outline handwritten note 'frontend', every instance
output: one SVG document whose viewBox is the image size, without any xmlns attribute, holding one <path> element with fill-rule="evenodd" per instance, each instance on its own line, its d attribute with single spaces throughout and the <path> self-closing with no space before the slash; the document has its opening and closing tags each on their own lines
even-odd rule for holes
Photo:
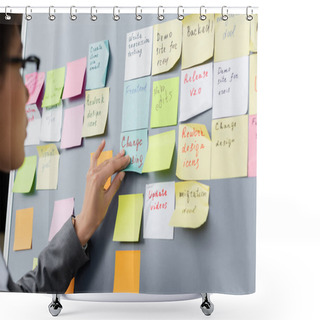
<svg viewBox="0 0 320 320">
<path fill-rule="evenodd" d="M 40 139 L 41 121 L 41 117 L 40 113 L 36 104 L 32 104 L 30 105 L 26 105 L 25 109 L 28 120 L 27 132 L 27 136 L 24 143 L 25 146 L 32 145 L 36 145 L 40 144 Z"/>
<path fill-rule="evenodd" d="M 61 136 L 62 118 L 63 109 L 62 100 L 59 105 L 48 108 L 44 108 L 42 112 L 40 139 L 41 141 L 52 142 L 57 142 L 61 140 Z"/>
<path fill-rule="evenodd" d="M 28 208 L 26 209 L 16 210 L 15 231 L 13 250 L 15 251 L 24 250 L 28 250 L 32 248 L 32 244 L 33 222 L 33 213 L 34 209 L 32 208 Z"/>
<path fill-rule="evenodd" d="M 170 221 L 170 225 L 175 227 L 192 228 L 198 228 L 203 225 L 206 221 L 208 216 L 209 206 L 209 197 L 210 187 L 204 184 L 194 181 L 187 181 L 185 182 L 178 182 L 175 184 L 176 202 L 176 208 L 174 212 Z"/>
<path fill-rule="evenodd" d="M 28 156 L 30 157 L 25 157 L 23 164 L 17 171 L 12 191 L 15 193 L 29 193 L 33 185 L 36 168 L 37 160 L 37 156 Z"/>
<path fill-rule="evenodd" d="M 248 176 L 251 177 L 255 177 L 257 174 L 257 115 L 250 115 L 249 118 L 249 126 L 248 131 L 249 136 L 248 155 Z"/>
</svg>

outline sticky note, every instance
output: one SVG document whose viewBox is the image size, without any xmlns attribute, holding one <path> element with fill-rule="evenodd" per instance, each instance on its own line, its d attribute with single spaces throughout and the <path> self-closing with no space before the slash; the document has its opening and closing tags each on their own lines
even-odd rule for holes
<svg viewBox="0 0 320 320">
<path fill-rule="evenodd" d="M 207 110 L 212 108 L 212 102 L 213 90 L 212 85 L 213 63 L 203 65 L 181 71 L 180 94 L 180 106 L 179 121 L 181 122 L 189 119 Z"/>
<path fill-rule="evenodd" d="M 66 199 L 58 200 L 54 202 L 54 206 L 50 229 L 48 241 L 51 241 L 52 239 L 56 234 L 62 227 L 68 219 L 72 216 L 74 208 L 74 198 L 68 198 Z"/>
<path fill-rule="evenodd" d="M 85 108 L 84 119 L 82 130 L 82 137 L 89 137 L 103 134 L 105 131 L 108 113 L 109 97 L 109 88 L 107 87 L 105 88 L 87 91 L 86 92 Z"/>
<path fill-rule="evenodd" d="M 249 96 L 249 114 L 257 114 L 257 54 L 251 54 L 249 60 L 250 67 Z"/>
<path fill-rule="evenodd" d="M 86 86 L 86 90 L 97 89 L 105 87 L 106 83 L 107 71 L 108 67 L 109 55 L 109 43 L 108 39 L 103 41 L 100 41 L 89 45 L 89 49 L 87 63 L 87 73 Z"/>
<path fill-rule="evenodd" d="M 58 182 L 59 162 L 60 155 L 55 144 L 50 144 L 46 145 L 42 145 L 37 147 L 39 158 L 38 164 L 37 175 L 36 189 L 38 190 L 53 189 L 57 189 Z"/>
<path fill-rule="evenodd" d="M 185 182 L 177 182 L 175 185 L 176 203 L 176 207 L 174 212 L 170 221 L 170 225 L 175 227 L 190 228 L 198 228 L 206 222 L 208 214 L 209 208 L 209 195 L 210 187 L 204 184 L 200 183 L 196 181 L 187 181 Z"/>
<path fill-rule="evenodd" d="M 246 15 L 242 14 L 229 14 L 227 20 L 223 22 L 221 14 L 215 14 L 215 34 L 214 57 L 215 62 L 227 60 L 249 55 L 250 26 L 250 22 L 247 22 Z"/>
<path fill-rule="evenodd" d="M 115 265 L 114 282 L 113 293 L 139 293 L 140 283 L 140 264 L 141 254 L 139 250 L 134 251 L 115 251 Z"/>
<path fill-rule="evenodd" d="M 78 59 L 74 61 L 70 62 L 67 63 L 67 68 L 65 84 L 62 99 L 65 99 L 75 97 L 81 94 L 82 92 L 87 63 L 87 59 L 85 56 L 84 58 Z"/>
<path fill-rule="evenodd" d="M 214 39 L 214 14 L 207 14 L 205 20 L 199 19 L 199 14 L 192 14 L 184 17 L 182 21 L 183 27 L 183 40 L 182 53 L 181 68 L 185 69 L 202 63 L 213 57 Z"/>
<path fill-rule="evenodd" d="M 172 160 L 173 153 L 175 146 L 175 129 L 170 131 L 165 132 L 155 135 L 149 136 L 149 140 L 148 149 L 147 153 L 142 172 L 150 172 L 166 170 L 170 168 Z"/>
<path fill-rule="evenodd" d="M 130 242 L 138 242 L 139 240 L 141 222 L 143 205 L 143 194 L 129 194 L 127 195 L 119 195 L 117 216 L 116 219 L 114 233 L 113 237 L 113 241 Z"/>
<path fill-rule="evenodd" d="M 179 77 L 171 78 L 153 82 L 152 103 L 151 114 L 150 127 L 152 128 L 169 126 L 176 125 L 177 123 L 178 97 L 179 99 Z"/>
<path fill-rule="evenodd" d="M 182 22 L 176 19 L 174 19 L 167 22 L 155 25 L 154 24 L 153 31 L 153 46 L 152 69 L 152 75 L 154 75 L 169 71 L 171 69 L 172 69 L 179 59 L 181 55 L 182 33 Z"/>
<path fill-rule="evenodd" d="M 38 265 L 38 258 L 33 258 L 33 266 L 32 270 L 34 270 Z"/>
<path fill-rule="evenodd" d="M 248 110 L 249 80 L 249 56 L 245 57 L 238 58 L 231 60 L 215 63 L 214 64 L 214 70 L 213 101 L 212 119 L 236 116 L 246 114 Z"/>
<path fill-rule="evenodd" d="M 150 101 L 150 77 L 146 77 L 137 79 L 124 82 L 123 102 L 122 119 L 122 132 L 127 131 L 142 129 L 148 128 L 149 117 Z"/>
<path fill-rule="evenodd" d="M 36 104 L 37 102 L 45 80 L 45 72 L 33 72 L 35 73 L 26 74 L 25 77 L 25 84 L 28 90 L 29 94 L 29 98 L 27 102 L 27 105 L 32 104 Z"/>
<path fill-rule="evenodd" d="M 40 139 L 41 141 L 52 142 L 57 142 L 61 140 L 62 115 L 63 111 L 62 100 L 59 105 L 51 107 L 45 108 L 43 109 L 41 122 Z"/>
<path fill-rule="evenodd" d="M 211 146 L 211 140 L 205 125 L 199 124 L 188 123 L 179 125 L 179 131 L 178 152 L 176 174 L 177 177 L 182 180 L 205 180 L 210 179 L 210 168 Z"/>
<path fill-rule="evenodd" d="M 32 145 L 36 145 L 40 144 L 40 139 L 41 121 L 41 117 L 40 113 L 36 104 L 32 104 L 30 105 L 26 105 L 25 108 L 28 121 L 27 132 L 27 136 L 24 143 L 25 146 Z"/>
<path fill-rule="evenodd" d="M 125 80 L 129 80 L 150 75 L 151 73 L 152 44 L 153 36 L 153 27 L 152 26 L 137 30 L 127 33 L 126 44 L 126 49 L 125 72 Z"/>
<path fill-rule="evenodd" d="M 253 18 L 250 22 L 250 51 L 256 53 L 257 51 L 257 43 L 258 25 L 258 15 L 254 13 Z"/>
<path fill-rule="evenodd" d="M 113 151 L 111 150 L 107 150 L 109 151 L 103 151 L 100 155 L 97 161 L 97 166 L 98 166 L 105 161 L 111 159 L 113 156 Z M 104 186 L 104 188 L 106 191 L 109 187 L 111 183 L 111 178 L 110 176 Z M 94 154 L 94 153 L 95 152 L 91 153 L 91 159 Z"/>
<path fill-rule="evenodd" d="M 46 77 L 46 85 L 44 97 L 42 103 L 42 108 L 45 108 L 55 106 L 59 104 L 60 104 L 63 90 L 64 86 L 65 76 L 65 67 L 60 68 L 48 71 Z"/>
<path fill-rule="evenodd" d="M 75 282 L 75 278 L 72 278 L 71 282 L 70 282 L 69 286 L 65 292 L 65 294 L 73 294 L 74 292 Z"/>
<path fill-rule="evenodd" d="M 148 138 L 147 129 L 141 129 L 143 130 L 131 131 L 121 133 L 120 142 L 120 150 L 124 149 L 127 155 L 131 156 L 131 161 L 124 171 L 131 171 L 136 172 L 141 174 L 143 167 L 148 147 Z"/>
<path fill-rule="evenodd" d="M 248 133 L 249 137 L 248 148 L 248 177 L 255 177 L 257 174 L 257 115 L 250 115 L 249 118 L 249 122 Z"/>
<path fill-rule="evenodd" d="M 65 109 L 64 114 L 64 120 L 62 134 L 61 143 L 60 148 L 62 149 L 69 148 L 81 145 L 82 139 L 82 130 L 84 111 L 84 105 L 80 105 L 72 108 Z"/>
<path fill-rule="evenodd" d="M 174 228 L 169 225 L 170 220 L 174 210 L 174 202 L 175 186 L 175 182 L 161 182 L 163 183 L 146 184 L 145 199 L 143 218 L 144 225 L 143 234 L 144 239 L 173 239 Z"/>
<path fill-rule="evenodd" d="M 18 210 L 16 211 L 15 230 L 13 250 L 16 251 L 23 250 L 27 250 L 32 248 L 32 244 L 33 222 L 33 208 L 26 208 L 28 209 L 24 209 Z"/>
<path fill-rule="evenodd" d="M 211 179 L 219 179 L 239 177 L 243 177 L 247 176 L 248 144 L 248 115 L 226 118 L 212 121 L 212 145 L 211 168 Z"/>
<path fill-rule="evenodd" d="M 25 157 L 23 164 L 17 171 L 13 187 L 13 192 L 16 193 L 29 193 L 32 187 L 34 179 L 36 168 L 37 160 L 37 156 L 28 156 L 30 157 Z"/>
</svg>

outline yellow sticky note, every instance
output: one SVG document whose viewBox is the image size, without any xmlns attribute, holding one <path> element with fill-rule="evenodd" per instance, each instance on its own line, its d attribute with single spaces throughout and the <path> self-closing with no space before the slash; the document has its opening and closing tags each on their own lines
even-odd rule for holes
<svg viewBox="0 0 320 320">
<path fill-rule="evenodd" d="M 130 194 L 126 195 L 119 195 L 118 208 L 115 226 L 114 232 L 113 241 L 132 242 L 138 242 L 139 240 L 141 221 L 143 205 L 143 194 Z"/>
<path fill-rule="evenodd" d="M 257 43 L 258 25 L 258 15 L 254 13 L 253 18 L 250 22 L 250 51 L 256 53 L 257 51 Z"/>
<path fill-rule="evenodd" d="M 249 60 L 250 67 L 249 94 L 249 113 L 250 115 L 254 114 L 257 114 L 257 54 L 251 54 Z"/>
<path fill-rule="evenodd" d="M 26 208 L 28 209 L 24 209 L 18 210 L 16 211 L 15 232 L 13 249 L 14 251 L 23 250 L 27 250 L 32 248 L 32 243 L 33 221 L 33 208 Z"/>
<path fill-rule="evenodd" d="M 225 21 L 222 20 L 222 14 L 215 14 L 215 34 L 214 57 L 214 61 L 217 62 L 236 58 L 249 55 L 250 29 L 250 22 L 247 22 L 246 15 L 241 14 L 232 14 L 228 15 L 228 19 Z"/>
<path fill-rule="evenodd" d="M 113 293 L 139 293 L 140 285 L 140 261 L 141 257 L 140 251 L 116 251 L 115 256 L 115 265 L 114 282 Z"/>
<path fill-rule="evenodd" d="M 74 293 L 75 279 L 76 278 L 72 278 L 71 282 L 70 282 L 69 286 L 65 292 L 65 294 L 72 294 Z"/>
<path fill-rule="evenodd" d="M 34 270 L 38 265 L 38 258 L 34 258 L 33 261 L 33 266 L 32 270 Z"/>
<path fill-rule="evenodd" d="M 173 153 L 175 145 L 175 130 L 171 130 L 166 132 L 151 136 L 149 136 L 148 152 L 147 153 L 142 172 L 149 172 L 165 170 L 169 169 L 171 165 Z"/>
<path fill-rule="evenodd" d="M 206 185 L 200 183 L 196 181 L 187 181 L 183 182 L 179 182 L 175 184 L 176 204 L 176 208 L 171 218 L 170 222 L 170 226 L 188 228 L 198 228 L 206 222 L 208 214 L 209 208 L 209 195 L 210 187 Z"/>
<path fill-rule="evenodd" d="M 113 156 L 113 151 L 111 150 L 107 150 L 109 151 L 103 151 L 100 155 L 98 159 L 97 164 L 98 166 L 103 162 L 112 158 Z M 106 191 L 109 187 L 111 183 L 111 178 L 110 176 L 104 186 L 104 188 Z M 91 153 L 91 160 L 92 158 L 92 157 L 94 153 Z"/>
<path fill-rule="evenodd" d="M 210 179 L 210 168 L 211 146 L 211 140 L 205 125 L 199 124 L 186 123 L 179 126 L 178 156 L 177 161 L 176 176 L 182 180 L 205 180 Z"/>
<path fill-rule="evenodd" d="M 182 20 L 183 26 L 183 37 L 182 54 L 181 69 L 185 69 L 199 64 L 209 59 L 213 56 L 214 40 L 214 14 L 207 14 L 205 20 L 199 20 L 199 14 L 192 14 L 187 16 Z"/>
<path fill-rule="evenodd" d="M 167 22 L 155 25 L 154 24 L 153 48 L 152 71 L 152 75 L 158 74 L 169 71 L 176 63 L 179 59 L 181 55 L 182 31 L 182 22 L 176 19 L 174 19 Z"/>
<path fill-rule="evenodd" d="M 211 169 L 211 179 L 218 179 L 240 177 L 248 176 L 247 175 L 248 145 L 248 115 L 243 115 L 243 116 L 224 118 L 212 121 L 212 146 Z"/>
<path fill-rule="evenodd" d="M 47 144 L 49 145 L 37 146 L 39 158 L 37 173 L 37 177 L 36 188 L 38 190 L 53 189 L 57 189 L 58 180 L 59 162 L 60 155 L 55 144 Z"/>
</svg>

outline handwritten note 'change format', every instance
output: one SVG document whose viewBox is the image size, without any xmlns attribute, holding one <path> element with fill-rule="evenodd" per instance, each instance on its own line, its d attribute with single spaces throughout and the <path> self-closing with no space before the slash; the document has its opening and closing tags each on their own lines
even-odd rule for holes
<svg viewBox="0 0 320 320">
<path fill-rule="evenodd" d="M 146 77 L 137 79 L 125 82 L 124 85 L 123 110 L 122 115 L 122 132 L 127 131 L 133 130 L 144 129 L 148 128 L 149 115 L 150 93 L 150 77 Z"/>
<path fill-rule="evenodd" d="M 250 115 L 249 118 L 249 129 L 248 127 L 249 135 L 248 158 L 248 176 L 251 177 L 255 177 L 257 174 L 257 115 Z"/>
<path fill-rule="evenodd" d="M 250 70 L 249 99 L 249 114 L 257 114 L 257 54 L 252 54 L 249 59 L 250 63 Z"/>
<path fill-rule="evenodd" d="M 27 106 L 29 104 L 36 104 L 38 100 L 40 92 L 42 90 L 45 78 L 45 72 L 36 72 L 29 74 L 25 75 L 25 84 L 28 90 L 29 94 L 29 98 L 27 102 Z"/>
<path fill-rule="evenodd" d="M 39 190 L 53 189 L 57 189 L 58 182 L 59 162 L 60 155 L 55 144 L 50 144 L 46 145 L 40 146 L 37 147 L 39 158 L 38 164 L 37 175 L 36 189 Z"/>
<path fill-rule="evenodd" d="M 148 138 L 147 129 L 141 129 L 143 130 L 131 131 L 125 132 L 121 134 L 120 143 L 120 150 L 124 149 L 127 155 L 131 156 L 131 161 L 124 171 L 131 171 L 136 172 L 141 174 L 143 168 L 148 147 Z"/>
<path fill-rule="evenodd" d="M 192 228 L 198 228 L 206 222 L 208 214 L 209 208 L 209 193 L 210 189 L 209 186 L 200 183 L 195 181 L 187 181 L 185 182 L 179 182 L 175 184 L 176 204 L 176 208 L 174 212 L 170 221 L 170 225 L 175 227 Z"/>
<path fill-rule="evenodd" d="M 248 115 L 243 116 L 227 118 L 212 121 L 212 146 L 211 169 L 211 179 L 221 179 L 247 176 L 248 145 Z"/>
<path fill-rule="evenodd" d="M 62 116 L 63 111 L 62 100 L 59 105 L 48 108 L 44 108 L 42 112 L 41 129 L 40 135 L 40 139 L 41 141 L 52 142 L 57 142 L 61 140 L 61 136 Z"/>
<path fill-rule="evenodd" d="M 184 121 L 205 111 L 212 108 L 212 72 L 213 64 L 209 63 L 201 66 L 181 71 L 180 96 L 180 109 L 179 122 Z"/>
<path fill-rule="evenodd" d="M 184 69 L 197 65 L 204 62 L 209 59 L 213 56 L 214 40 L 214 14 L 207 14 L 205 20 L 199 20 L 199 14 L 192 14 L 187 16 L 182 20 L 183 26 L 183 36 L 182 57 L 181 68 Z"/>
<path fill-rule="evenodd" d="M 177 116 L 179 93 L 179 77 L 174 77 L 176 78 L 171 78 L 153 82 L 153 90 L 152 103 L 151 114 L 150 127 L 152 128 L 170 126 L 177 124 Z"/>
<path fill-rule="evenodd" d="M 26 105 L 25 109 L 28 120 L 27 132 L 27 136 L 24 143 L 25 146 L 32 145 L 38 145 L 40 142 L 41 119 L 41 117 L 40 113 L 36 104 L 31 104 L 33 105 Z"/>
<path fill-rule="evenodd" d="M 100 155 L 97 162 L 97 166 L 98 166 L 105 161 L 111 159 L 113 155 L 113 151 L 111 150 L 107 150 L 109 151 L 102 151 Z M 104 188 L 106 191 L 109 187 L 111 183 L 111 178 L 110 176 L 104 186 Z M 91 153 L 91 160 L 94 153 Z"/>
<path fill-rule="evenodd" d="M 84 120 L 82 130 L 82 137 L 89 137 L 102 134 L 105 132 L 106 122 L 107 122 L 109 99 L 109 87 L 94 90 L 86 91 L 85 109 Z"/>
<path fill-rule="evenodd" d="M 37 156 L 28 156 L 30 157 L 25 157 L 23 164 L 17 171 L 14 183 L 13 190 L 14 193 L 29 193 L 31 189 L 33 184 L 37 161 Z"/>
<path fill-rule="evenodd" d="M 86 90 L 96 89 L 105 87 L 106 83 L 107 71 L 108 67 L 109 55 L 109 43 L 108 39 L 103 41 L 97 42 L 89 45 L 89 49 L 87 63 L 87 73 L 86 86 Z"/>
<path fill-rule="evenodd" d="M 173 239 L 173 227 L 169 225 L 170 220 L 174 210 L 174 206 L 175 182 L 162 182 L 164 183 L 147 184 L 146 187 L 145 196 L 144 215 L 143 219 L 144 223 L 144 239 Z"/>
<path fill-rule="evenodd" d="M 24 209 L 18 210 L 16 211 L 15 232 L 13 250 L 16 251 L 23 250 L 27 250 L 32 248 L 32 244 L 33 222 L 33 208 L 26 208 L 28 209 Z"/>
<path fill-rule="evenodd" d="M 176 19 L 160 24 L 154 25 L 153 47 L 152 70 L 152 75 L 158 74 L 169 71 L 176 63 L 179 59 L 181 55 L 182 33 L 182 22 Z"/>
<path fill-rule="evenodd" d="M 126 53 L 125 76 L 125 80 L 128 80 L 137 78 L 147 76 L 151 74 L 151 66 L 152 48 L 153 26 L 127 33 L 126 48 Z"/>
<path fill-rule="evenodd" d="M 188 123 L 179 126 L 179 131 L 178 154 L 176 174 L 177 177 L 182 180 L 205 180 L 210 179 L 210 167 L 211 145 L 211 140 L 205 125 Z"/>
<path fill-rule="evenodd" d="M 214 64 L 214 75 L 213 106 L 212 119 L 236 116 L 246 114 L 248 110 L 249 80 L 249 57 L 248 56 L 221 62 Z"/>
</svg>

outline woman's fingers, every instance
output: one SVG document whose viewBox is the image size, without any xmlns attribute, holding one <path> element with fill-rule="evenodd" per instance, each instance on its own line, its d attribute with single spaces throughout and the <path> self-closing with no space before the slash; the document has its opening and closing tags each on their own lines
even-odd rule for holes
<svg viewBox="0 0 320 320">
<path fill-rule="evenodd" d="M 105 161 L 99 165 L 100 173 L 101 176 L 105 177 L 105 181 L 111 176 L 116 173 L 125 169 L 129 164 L 131 160 L 129 156 L 124 156 L 124 154 L 120 155 L 118 155 L 111 159 Z"/>
<path fill-rule="evenodd" d="M 105 192 L 106 201 L 108 204 L 109 205 L 114 196 L 118 190 L 125 176 L 125 172 L 123 170 L 116 175 L 106 193 Z"/>
<path fill-rule="evenodd" d="M 91 158 L 90 165 L 91 168 L 95 168 L 97 166 L 97 162 L 99 157 L 105 146 L 105 140 L 102 140 L 98 148 Z"/>
</svg>

